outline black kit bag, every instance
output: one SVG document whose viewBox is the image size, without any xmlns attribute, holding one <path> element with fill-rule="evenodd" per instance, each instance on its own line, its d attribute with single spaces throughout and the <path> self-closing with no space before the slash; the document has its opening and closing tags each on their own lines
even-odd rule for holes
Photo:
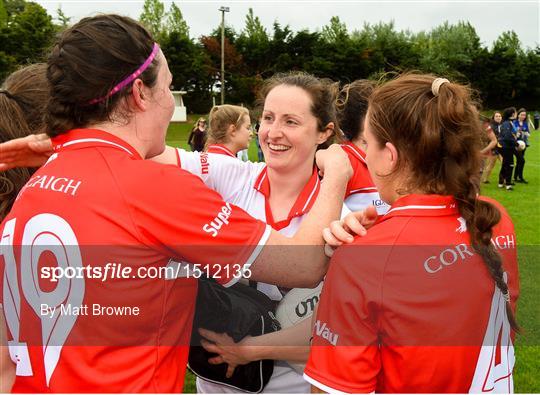
<svg viewBox="0 0 540 395">
<path fill-rule="evenodd" d="M 208 352 L 201 346 L 201 337 L 198 332 L 199 328 L 208 329 L 218 333 L 227 333 L 236 343 L 248 336 L 257 336 L 279 330 L 281 326 L 274 316 L 275 308 L 275 303 L 264 294 L 256 289 L 247 285 L 237 283 L 227 289 L 211 280 L 200 279 L 199 283 L 196 308 L 192 331 L 191 344 L 188 361 L 188 366 L 195 375 L 205 380 L 215 383 L 222 384 L 241 391 L 252 393 L 260 393 L 271 378 L 273 372 L 274 360 L 268 360 L 254 361 L 248 364 L 237 366 L 231 378 L 226 378 L 227 364 L 212 365 L 208 363 L 208 359 L 216 355 Z"/>
</svg>

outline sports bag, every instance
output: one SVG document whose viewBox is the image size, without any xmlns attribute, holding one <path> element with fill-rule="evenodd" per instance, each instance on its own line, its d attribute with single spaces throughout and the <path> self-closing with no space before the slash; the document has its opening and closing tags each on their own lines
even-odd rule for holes
<svg viewBox="0 0 540 395">
<path fill-rule="evenodd" d="M 261 292 L 247 285 L 237 283 L 230 287 L 226 288 L 209 279 L 200 279 L 199 284 L 196 308 L 192 331 L 191 344 L 188 361 L 188 365 L 191 371 L 200 378 L 211 382 L 225 385 L 235 389 L 251 393 L 260 393 L 271 378 L 273 372 L 274 360 L 255 361 L 245 365 L 241 365 L 236 368 L 231 378 L 226 378 L 227 364 L 213 365 L 208 363 L 208 359 L 216 355 L 206 351 L 201 345 L 201 337 L 198 332 L 199 328 L 208 329 L 218 333 L 227 333 L 236 343 L 248 335 L 256 336 L 279 330 L 280 326 L 274 315 L 275 303 Z"/>
</svg>

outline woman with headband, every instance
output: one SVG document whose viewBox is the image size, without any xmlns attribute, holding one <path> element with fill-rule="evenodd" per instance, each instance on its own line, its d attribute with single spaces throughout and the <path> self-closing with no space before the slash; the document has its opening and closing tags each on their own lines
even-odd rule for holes
<svg viewBox="0 0 540 395">
<path fill-rule="evenodd" d="M 515 362 L 513 340 L 518 327 L 514 317 L 519 288 L 515 232 L 509 216 L 495 201 L 479 197 L 479 137 L 482 132 L 477 110 L 467 87 L 428 75 L 406 74 L 377 88 L 371 96 L 364 129 L 367 165 L 382 198 L 392 206 L 365 235 L 337 249 L 333 256 L 325 281 L 314 328 L 312 348 L 304 376 L 318 391 L 355 393 L 376 392 L 420 393 L 513 392 L 512 370 Z"/>
<path fill-rule="evenodd" d="M 198 178 L 174 167 L 143 160 L 159 154 L 165 149 L 165 134 L 175 106 L 169 87 L 172 78 L 162 52 L 144 27 L 129 18 L 111 15 L 88 17 L 61 33 L 47 61 L 47 77 L 51 90 L 46 112 L 46 128 L 53 139 L 54 155 L 29 179 L 0 228 L 5 275 L 3 296 L 11 353 L 17 364 L 13 391 L 36 392 L 180 392 L 183 385 L 197 283 L 191 274 L 194 264 L 226 287 L 250 271 L 252 279 L 287 287 L 313 287 L 323 278 L 327 263 L 322 252 L 322 226 L 339 215 L 346 184 L 352 171 L 340 147 L 332 147 L 316 157 L 325 177 L 314 205 L 294 237 L 286 238 L 207 188 Z M 307 244 L 314 248 L 274 248 Z M 172 264 L 170 258 L 193 264 Z"/>
</svg>

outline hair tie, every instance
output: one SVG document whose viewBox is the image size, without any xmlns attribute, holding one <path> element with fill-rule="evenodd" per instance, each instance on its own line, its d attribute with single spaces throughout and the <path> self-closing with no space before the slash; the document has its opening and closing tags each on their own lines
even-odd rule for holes
<svg viewBox="0 0 540 395">
<path fill-rule="evenodd" d="M 504 294 L 503 292 L 503 297 L 506 302 L 510 302 L 510 297 L 509 290 L 507 290 Z"/>
<path fill-rule="evenodd" d="M 0 94 L 4 94 L 7 97 L 12 100 L 17 101 L 16 97 L 13 95 L 8 91 L 4 89 L 0 89 Z"/>
<path fill-rule="evenodd" d="M 442 84 L 443 85 L 445 83 L 450 83 L 450 81 L 448 79 L 444 78 L 436 78 L 432 83 L 431 90 L 434 96 L 437 97 L 439 94 L 439 90 Z"/>
</svg>

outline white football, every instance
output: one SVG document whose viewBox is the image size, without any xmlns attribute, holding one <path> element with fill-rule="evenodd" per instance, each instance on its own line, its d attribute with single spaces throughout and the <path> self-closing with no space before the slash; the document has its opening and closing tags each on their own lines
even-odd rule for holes
<svg viewBox="0 0 540 395">
<path fill-rule="evenodd" d="M 526 146 L 525 142 L 523 140 L 519 140 L 517 141 L 517 145 L 516 149 L 519 151 L 521 151 L 525 150 Z"/>
<path fill-rule="evenodd" d="M 311 319 L 316 305 L 318 304 L 323 283 L 320 283 L 317 287 L 312 289 L 302 288 L 297 288 L 293 289 L 286 294 L 280 302 L 276 310 L 276 318 L 280 323 L 282 328 L 287 328 L 305 319 Z M 291 367 L 301 374 L 302 374 L 305 367 L 305 363 L 288 362 Z"/>
</svg>

